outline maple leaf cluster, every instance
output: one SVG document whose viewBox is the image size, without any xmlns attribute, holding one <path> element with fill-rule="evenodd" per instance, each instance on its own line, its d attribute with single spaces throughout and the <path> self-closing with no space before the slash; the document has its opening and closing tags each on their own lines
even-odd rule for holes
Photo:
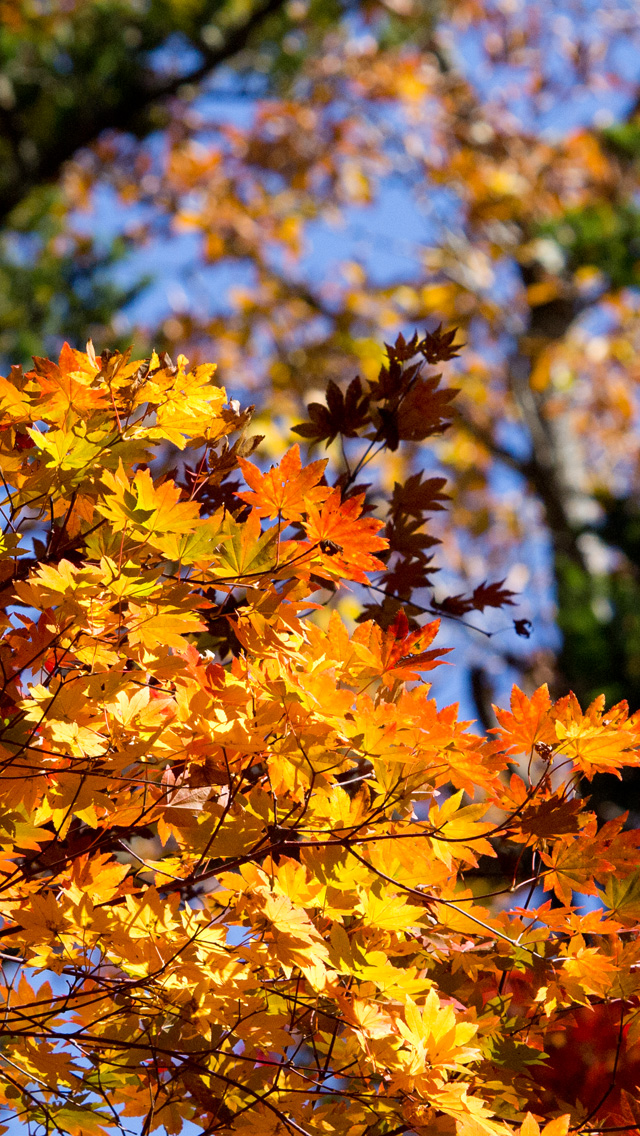
<svg viewBox="0 0 640 1136">
<path fill-rule="evenodd" d="M 443 333 L 441 325 L 421 338 L 416 332 L 408 340 L 400 333 L 394 344 L 386 344 L 388 363 L 381 367 L 376 381 L 366 382 L 356 375 L 344 394 L 332 379 L 326 386 L 326 404 L 312 403 L 308 406 L 309 420 L 292 428 L 313 444 L 324 441 L 328 447 L 339 436 L 344 454 L 348 439 L 361 439 L 369 443 L 350 467 L 349 462 L 338 484 L 352 495 L 358 491 L 354 483 L 367 464 L 383 451 L 396 452 L 401 441 L 420 443 L 445 432 L 452 425 L 451 404 L 459 390 L 440 386 L 441 373 L 423 375 L 424 363 L 435 364 L 451 360 L 460 353 L 455 343 L 456 329 Z M 394 485 L 385 528 L 386 547 L 382 557 L 386 570 L 368 586 L 385 599 L 369 602 L 363 609 L 363 618 L 371 618 L 387 627 L 397 616 L 401 605 L 406 605 L 413 616 L 425 610 L 457 619 L 474 611 L 482 612 L 488 607 L 499 608 L 513 604 L 514 593 L 503 587 L 505 581 L 480 583 L 469 595 L 458 594 L 437 600 L 432 594 L 427 610 L 414 600 L 416 591 L 432 587 L 432 576 L 437 571 L 430 550 L 441 541 L 425 529 L 428 515 L 443 509 L 449 498 L 443 491 L 447 479 L 441 477 L 426 477 L 422 469 Z M 517 634 L 528 636 L 527 621 L 513 621 Z"/>
<path fill-rule="evenodd" d="M 392 491 L 388 524 L 370 513 L 355 480 L 372 453 L 443 430 L 450 397 L 414 360 L 452 357 L 452 339 L 439 335 L 395 344 L 378 381 L 329 398 L 301 434 L 317 441 L 352 431 L 362 453 L 331 486 L 322 459 L 304 464 L 296 445 L 270 470 L 250 459 L 258 440 L 246 434 L 250 417 L 216 384 L 213 366 L 155 356 L 142 363 L 119 354 L 63 349 L 58 363 L 43 360 L 0 381 L 0 465 L 3 487 L 0 769 L 2 1002 L 0 1025 L 0 1112 L 59 1133 L 180 1132 L 188 1121 L 205 1132 L 361 1136 L 556 1136 L 635 1111 L 615 1085 L 594 1102 L 551 1095 L 547 1054 L 588 1008 L 616 1016 L 616 1068 L 629 1068 L 640 1035 L 638 834 L 618 818 L 599 828 L 576 781 L 640 764 L 640 717 L 597 701 L 584 712 L 572 696 L 553 704 L 544 686 L 529 697 L 517 690 L 489 737 L 477 735 L 452 707 L 438 708 L 421 676 L 440 662 L 437 619 L 420 625 L 397 604 L 392 618 L 347 623 L 328 599 L 394 573 L 420 576 L 426 544 L 395 545 L 396 567 L 384 567 L 398 533 L 443 504 L 442 481 L 415 475 Z M 501 583 L 475 589 L 473 608 L 512 601 Z M 575 892 L 597 897 L 593 911 L 575 906 Z"/>
</svg>

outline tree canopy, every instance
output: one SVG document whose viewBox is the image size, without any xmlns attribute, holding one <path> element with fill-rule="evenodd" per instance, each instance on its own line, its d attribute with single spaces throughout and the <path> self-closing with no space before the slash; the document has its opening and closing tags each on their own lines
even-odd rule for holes
<svg viewBox="0 0 640 1136">
<path fill-rule="evenodd" d="M 365 1136 L 545 1136 L 638 1129 L 638 768 L 640 510 L 637 455 L 638 80 L 631 57 L 640 29 L 635 4 L 520 5 L 499 0 L 245 3 L 0 3 L 0 352 L 14 368 L 0 384 L 0 465 L 3 487 L 0 779 L 3 997 L 0 1079 L 7 1123 L 39 1133 L 229 1131 Z M 123 267 L 152 253 L 169 275 L 184 238 L 192 243 L 180 301 L 132 328 L 124 317 L 147 284 Z M 469 681 L 481 732 L 423 686 L 423 674 L 451 661 Z M 491 708 L 506 673 L 517 680 L 509 710 Z"/>
<path fill-rule="evenodd" d="M 326 480 L 326 460 L 304 461 L 297 443 L 267 469 L 248 430 L 250 413 L 216 384 L 214 366 L 154 355 L 147 361 L 64 346 L 57 364 L 44 358 L 0 381 L 0 459 L 3 487 L 0 776 L 3 1012 L 0 1024 L 0 1103 L 33 1133 L 182 1132 L 187 1121 L 203 1132 L 372 1136 L 539 1136 L 637 1126 L 638 832 L 613 819 L 602 827 L 576 790 L 579 779 L 640 765 L 640 718 L 599 699 L 583 711 L 573 695 L 553 703 L 544 685 L 529 697 L 516 688 L 491 735 L 476 735 L 451 706 L 438 708 L 422 676 L 443 661 L 438 619 L 409 619 L 402 608 L 386 630 L 369 618 L 346 622 L 329 602 L 336 589 L 390 590 L 424 565 L 424 552 L 395 547 L 394 533 L 411 531 L 419 546 L 428 513 L 443 506 L 441 479 L 397 481 L 384 519 L 370 512 L 383 455 L 445 431 L 453 395 L 431 366 L 456 355 L 450 332 L 394 343 L 376 380 L 329 390 L 298 429 L 302 437 L 341 434 L 345 465 L 337 481 Z M 561 1047 L 585 1030 L 585 1010 L 600 1023 L 601 1077 L 567 1076 Z M 513 596 L 495 580 L 456 600 L 465 611 L 508 606 Z"/>
<path fill-rule="evenodd" d="M 3 22 L 4 106 L 2 121 L 5 230 L 0 328 L 8 363 L 51 346 L 59 332 L 80 347 L 87 332 L 123 347 L 130 332 L 113 319 L 142 284 L 114 273 L 114 259 L 164 240 L 163 271 L 170 271 L 175 239 L 189 234 L 198 246 L 176 310 L 151 316 L 160 326 L 135 329 L 139 340 L 204 359 L 213 351 L 224 374 L 289 421 L 300 412 L 294 396 L 359 370 L 372 380 L 380 364 L 380 334 L 410 333 L 427 320 L 456 322 L 467 337 L 455 423 L 436 456 L 456 472 L 448 564 L 463 589 L 510 568 L 518 588 L 529 573 L 527 616 L 534 626 L 530 652 L 495 639 L 468 654 L 477 709 L 491 725 L 491 688 L 505 665 L 524 682 L 548 678 L 557 694 L 573 689 L 586 700 L 601 690 L 639 706 L 635 528 L 638 514 L 634 445 L 636 414 L 637 77 L 625 54 L 640 32 L 636 6 L 579 4 L 564 12 L 488 1 L 442 6 L 416 0 L 341 4 L 227 5 L 202 2 L 188 4 L 11 5 Z M 124 218 L 112 242 L 81 219 L 102 193 Z M 329 239 L 333 225 L 342 251 L 324 264 L 305 265 L 315 243 Z M 398 221 L 388 229 L 376 222 L 377 211 L 393 208 Z M 553 591 L 563 643 L 553 636 Z"/>
</svg>

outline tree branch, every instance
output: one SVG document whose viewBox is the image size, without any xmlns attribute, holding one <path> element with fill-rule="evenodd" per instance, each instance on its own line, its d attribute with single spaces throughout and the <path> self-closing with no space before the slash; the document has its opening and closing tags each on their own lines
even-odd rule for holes
<svg viewBox="0 0 640 1136">
<path fill-rule="evenodd" d="M 144 119 L 153 106 L 175 94 L 181 87 L 202 82 L 215 68 L 229 61 L 247 46 L 252 36 L 267 19 L 285 8 L 286 0 L 261 0 L 243 22 L 230 30 L 220 47 L 210 48 L 201 41 L 197 46 L 204 60 L 190 72 L 161 82 L 153 82 L 146 76 L 133 90 L 129 89 L 115 106 L 108 102 L 93 109 L 85 104 L 70 128 L 56 134 L 50 147 L 42 151 L 38 159 L 31 164 L 27 175 L 24 168 L 16 169 L 16 176 L 6 184 L 0 195 L 0 223 L 4 222 L 12 211 L 36 185 L 53 180 L 59 175 L 62 167 L 78 150 L 90 145 L 106 130 L 134 131 L 144 134 L 150 130 L 152 123 Z"/>
</svg>

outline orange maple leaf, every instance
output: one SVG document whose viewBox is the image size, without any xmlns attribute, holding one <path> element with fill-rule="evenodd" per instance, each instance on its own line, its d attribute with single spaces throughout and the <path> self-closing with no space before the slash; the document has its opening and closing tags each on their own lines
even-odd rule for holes
<svg viewBox="0 0 640 1136">
<path fill-rule="evenodd" d="M 351 579 L 361 583 L 368 583 L 366 572 L 382 570 L 384 566 L 372 553 L 380 551 L 388 546 L 387 540 L 375 535 L 384 523 L 372 517 L 361 517 L 364 500 L 364 493 L 342 501 L 340 491 L 334 488 L 320 506 L 310 502 L 304 527 L 308 537 L 316 548 L 316 560 L 320 562 L 319 567 L 314 562 L 314 571 L 330 579 L 339 578 Z"/>
<path fill-rule="evenodd" d="M 530 699 L 515 685 L 512 691 L 510 712 L 493 706 L 499 725 L 494 731 L 499 737 L 501 742 L 510 748 L 511 752 L 531 753 L 535 745 L 540 744 L 550 746 L 558 742 L 549 711 L 551 704 L 548 688 L 545 683 L 535 691 Z"/>
<path fill-rule="evenodd" d="M 51 361 L 38 358 L 34 359 L 36 369 L 28 375 L 36 379 L 41 389 L 41 400 L 45 407 L 46 418 L 52 421 L 61 421 L 71 408 L 81 416 L 93 410 L 104 408 L 109 402 L 106 389 L 96 389 L 91 386 L 95 372 L 89 373 L 82 363 L 83 358 L 80 353 L 74 351 L 65 343 L 60 355 L 60 366 Z"/>
<path fill-rule="evenodd" d="M 409 681 L 420 677 L 419 672 L 433 669 L 441 663 L 439 656 L 449 652 L 451 648 L 427 649 L 438 633 L 440 621 L 435 620 L 414 632 L 410 632 L 406 613 L 401 609 L 392 624 L 383 632 L 377 624 L 370 622 L 359 625 L 352 638 L 352 645 L 358 655 L 362 658 L 362 648 L 366 653 L 365 658 L 370 658 L 371 665 L 378 669 L 385 685 L 389 686 L 398 681 Z"/>
<path fill-rule="evenodd" d="M 409 624 L 404 609 L 400 610 L 385 634 L 383 650 L 383 659 L 386 655 L 387 671 L 393 672 L 393 677 L 405 680 L 419 677 L 418 672 L 432 669 L 440 664 L 439 656 L 450 652 L 453 648 L 427 649 L 438 633 L 441 620 L 435 620 L 413 632 L 409 632 Z"/>
<path fill-rule="evenodd" d="M 317 487 L 327 464 L 327 459 L 318 460 L 302 468 L 299 447 L 296 443 L 283 457 L 279 466 L 273 466 L 265 475 L 253 464 L 242 458 L 238 459 L 245 480 L 250 487 L 250 491 L 241 492 L 236 495 L 255 508 L 259 516 L 272 518 L 279 517 L 288 522 L 300 521 L 311 503 L 318 503 L 329 493 L 329 489 Z"/>
</svg>

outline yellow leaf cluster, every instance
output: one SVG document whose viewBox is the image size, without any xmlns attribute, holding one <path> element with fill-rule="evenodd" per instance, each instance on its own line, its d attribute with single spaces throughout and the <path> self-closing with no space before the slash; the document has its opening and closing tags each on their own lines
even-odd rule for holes
<svg viewBox="0 0 640 1136">
<path fill-rule="evenodd" d="M 206 369 L 155 357 L 143 364 L 65 349 L 58 364 L 39 362 L 20 388 L 3 387 L 0 451 L 10 529 L 29 538 L 2 551 L 2 720 L 0 724 L 0 933 L 5 964 L 0 1031 L 0 1103 L 70 1132 L 109 1131 L 115 1110 L 150 1131 L 177 1131 L 186 1120 L 205 1130 L 366 1134 L 375 1115 L 384 1129 L 475 1136 L 538 1136 L 536 1069 L 548 1036 L 572 1007 L 640 994 L 636 950 L 619 950 L 619 933 L 635 933 L 638 903 L 630 883 L 639 840 L 615 821 L 599 830 L 583 801 L 573 805 L 573 777 L 638 763 L 639 723 L 623 709 L 552 702 L 543 688 L 529 698 L 517 691 L 490 739 L 475 734 L 452 707 L 438 708 L 419 676 L 435 664 L 437 622 L 412 630 L 406 620 L 348 628 L 334 610 L 323 631 L 316 601 L 321 588 L 368 583 L 387 544 L 359 497 L 322 484 L 323 462 L 304 466 L 296 446 L 269 472 L 248 461 L 247 414 L 230 406 Z M 482 866 L 523 845 L 536 866 L 535 883 L 554 888 L 560 905 L 493 907 Z M 602 896 L 606 907 L 583 923 L 572 908 L 572 889 Z M 186 455 L 187 473 L 170 476 L 152 464 L 164 445 Z M 16 450 L 4 425 L 27 424 L 33 444 Z M 224 499 L 219 487 L 240 468 L 249 488 Z M 529 759 L 530 777 L 506 776 L 522 753 Z M 543 1136 L 564 1136 L 565 1120 L 551 1120 Z"/>
</svg>

